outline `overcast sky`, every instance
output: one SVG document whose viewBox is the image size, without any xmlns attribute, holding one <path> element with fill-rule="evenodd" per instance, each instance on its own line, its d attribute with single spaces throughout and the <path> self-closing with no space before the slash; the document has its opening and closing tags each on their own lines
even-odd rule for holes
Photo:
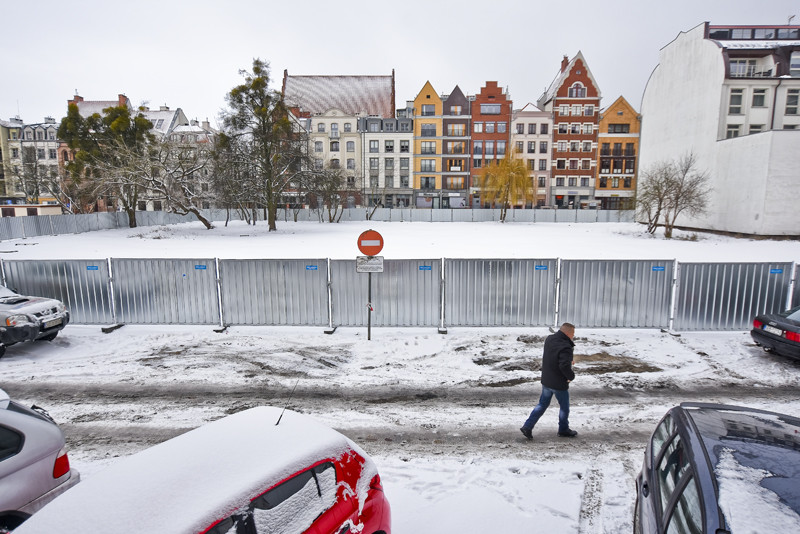
<svg viewBox="0 0 800 534">
<path fill-rule="evenodd" d="M 565 3 L 530 0 L 459 1 L 409 0 L 398 2 L 348 0 L 330 1 L 196 0 L 192 1 L 40 0 L 33 2 L 3 2 L 4 37 L 0 58 L 0 119 L 18 115 L 27 123 L 41 122 L 47 114 L 59 120 L 66 114 L 66 103 L 76 91 L 87 100 L 112 100 L 121 92 L 138 105 L 181 107 L 189 118 L 208 119 L 215 125 L 227 92 L 241 81 L 239 69 L 249 69 L 255 56 L 270 62 L 274 88 L 280 89 L 284 68 L 292 75 L 387 75 L 396 72 L 396 108 L 413 99 L 428 79 L 439 93 L 448 93 L 458 84 L 467 95 L 478 93 L 486 80 L 495 80 L 508 89 L 516 108 L 537 100 L 558 71 L 562 57 L 582 51 L 601 90 L 605 107 L 622 94 L 637 110 L 648 78 L 658 61 L 659 49 L 687 30 L 705 21 L 726 25 L 786 24 L 792 14 L 800 25 L 800 0 L 672 0 L 660 3 L 649 0 L 573 0 Z"/>
</svg>

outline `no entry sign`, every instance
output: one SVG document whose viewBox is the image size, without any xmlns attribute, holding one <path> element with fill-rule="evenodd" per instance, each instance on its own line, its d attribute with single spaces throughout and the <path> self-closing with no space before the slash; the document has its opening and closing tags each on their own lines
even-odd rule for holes
<svg viewBox="0 0 800 534">
<path fill-rule="evenodd" d="M 357 244 L 360 251 L 367 256 L 375 256 L 379 254 L 383 247 L 384 242 L 382 236 L 377 231 L 371 230 L 367 230 L 359 236 Z"/>
</svg>

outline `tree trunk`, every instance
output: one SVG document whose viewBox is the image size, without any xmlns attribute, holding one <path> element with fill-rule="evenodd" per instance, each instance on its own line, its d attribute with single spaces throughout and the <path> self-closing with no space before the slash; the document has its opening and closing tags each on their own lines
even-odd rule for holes
<svg viewBox="0 0 800 534">
<path fill-rule="evenodd" d="M 132 228 L 136 228 L 137 226 L 135 211 L 133 208 L 126 208 L 125 210 L 128 217 L 129 223 L 129 227 Z"/>
<path fill-rule="evenodd" d="M 197 209 L 190 209 L 189 212 L 190 212 L 202 223 L 203 223 L 207 230 L 208 229 L 212 229 L 213 227 L 212 223 L 205 218 Z"/>
</svg>

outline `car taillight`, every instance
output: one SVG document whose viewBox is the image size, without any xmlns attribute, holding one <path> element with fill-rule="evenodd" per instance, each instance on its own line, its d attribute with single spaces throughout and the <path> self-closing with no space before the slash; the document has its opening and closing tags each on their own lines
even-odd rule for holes
<svg viewBox="0 0 800 534">
<path fill-rule="evenodd" d="M 796 332 L 786 331 L 785 333 L 786 339 L 791 341 L 800 342 L 800 333 Z"/>
<path fill-rule="evenodd" d="M 379 475 L 375 475 L 372 479 L 370 483 L 370 488 L 376 490 L 383 491 L 381 480 Z"/>
<path fill-rule="evenodd" d="M 68 456 L 66 450 L 62 449 L 59 454 L 55 461 L 53 471 L 53 478 L 59 478 L 66 474 L 70 472 L 70 466 Z"/>
<path fill-rule="evenodd" d="M 755 320 L 754 319 L 753 324 L 754 329 L 760 329 L 763 327 L 763 323 L 757 320 Z"/>
</svg>

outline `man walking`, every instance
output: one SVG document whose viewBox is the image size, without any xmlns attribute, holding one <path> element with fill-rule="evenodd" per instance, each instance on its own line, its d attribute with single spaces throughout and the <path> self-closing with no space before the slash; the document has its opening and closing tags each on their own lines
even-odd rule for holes
<svg viewBox="0 0 800 534">
<path fill-rule="evenodd" d="M 546 338 L 543 352 L 541 385 L 543 389 L 538 403 L 520 430 L 527 439 L 532 439 L 532 432 L 533 428 L 548 407 L 554 395 L 560 405 L 558 436 L 565 437 L 575 437 L 577 432 L 570 429 L 568 420 L 569 414 L 569 383 L 576 378 L 572 368 L 573 362 L 573 355 L 575 326 L 569 323 L 563 323 L 557 333 L 551 335 Z"/>
</svg>

